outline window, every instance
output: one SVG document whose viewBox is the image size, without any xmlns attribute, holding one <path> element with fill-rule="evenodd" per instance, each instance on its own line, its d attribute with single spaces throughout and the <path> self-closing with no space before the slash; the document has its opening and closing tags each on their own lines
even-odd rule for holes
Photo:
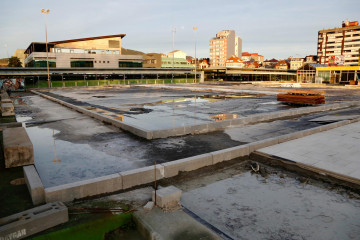
<svg viewBox="0 0 360 240">
<path fill-rule="evenodd" d="M 109 61 L 106 62 L 109 63 Z"/>
<path fill-rule="evenodd" d="M 71 66 L 72 68 L 83 67 L 94 67 L 93 65 L 93 61 L 71 61 Z"/>
<path fill-rule="evenodd" d="M 105 63 L 105 61 L 102 62 Z"/>
</svg>

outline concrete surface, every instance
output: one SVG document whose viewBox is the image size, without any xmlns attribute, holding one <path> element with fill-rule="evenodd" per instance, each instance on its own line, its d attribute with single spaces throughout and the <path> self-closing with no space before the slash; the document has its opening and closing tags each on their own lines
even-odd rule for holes
<svg viewBox="0 0 360 240">
<path fill-rule="evenodd" d="M 316 168 L 324 171 L 338 174 L 352 178 L 360 183 L 360 150 L 359 146 L 360 142 L 359 138 L 360 134 L 360 122 L 356 122 L 344 126 L 333 129 L 294 140 L 258 150 L 259 152 L 271 155 Z"/>
<path fill-rule="evenodd" d="M 14 128 L 7 128 L 3 130 L 3 143 L 4 151 L 5 167 L 7 168 L 27 165 L 34 164 L 34 155 L 33 146 L 31 141 L 24 127 L 16 127 Z"/>
<path fill-rule="evenodd" d="M 156 206 L 161 207 L 159 208 L 170 209 L 179 206 L 182 191 L 179 189 L 173 186 L 166 186 L 168 187 L 161 188 L 156 191 L 157 192 L 153 191 L 152 196 L 153 203 L 154 202 L 156 202 Z"/>
<path fill-rule="evenodd" d="M 321 239 L 332 240 L 353 240 L 358 239 L 360 232 L 360 199 L 358 194 L 349 192 L 323 183 L 304 178 L 288 172 L 283 172 L 278 169 L 273 169 L 261 166 L 264 174 L 255 174 L 249 171 L 247 167 L 231 166 L 232 176 L 228 176 L 225 171 L 220 170 L 215 173 L 205 174 L 174 184 L 183 191 L 181 204 L 194 213 L 200 218 L 233 239 L 268 239 L 317 240 Z"/>
<path fill-rule="evenodd" d="M 33 164 L 28 166 L 24 166 L 23 169 L 25 181 L 31 197 L 33 204 L 36 205 L 40 204 L 45 203 L 45 196 L 44 187 L 38 174 Z"/>
<path fill-rule="evenodd" d="M 178 210 L 171 212 L 165 212 L 160 209 L 156 207 L 150 211 L 140 210 L 134 213 L 134 219 L 137 225 L 139 230 L 146 239 L 159 240 L 179 240 L 183 239 L 190 240 L 218 240 L 223 239 L 217 235 L 206 227 L 197 221 L 187 214 L 182 210 Z"/>
<path fill-rule="evenodd" d="M 63 203 L 59 202 L 55 202 L 47 204 L 28 210 L 19 213 L 0 219 L 0 239 L 2 240 L 19 239 L 26 238 L 34 234 L 68 221 L 68 209 Z"/>
</svg>

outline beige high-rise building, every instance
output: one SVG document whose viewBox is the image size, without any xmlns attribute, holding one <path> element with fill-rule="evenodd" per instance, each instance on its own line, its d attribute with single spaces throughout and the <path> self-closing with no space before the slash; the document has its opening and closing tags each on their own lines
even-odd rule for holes
<svg viewBox="0 0 360 240">
<path fill-rule="evenodd" d="M 318 62 L 321 64 L 329 64 L 329 59 L 331 64 L 338 64 L 334 63 L 334 59 L 340 59 L 344 63 L 339 65 L 345 65 L 350 66 L 359 64 L 360 44 L 360 26 L 358 25 L 358 21 L 352 22 L 344 21 L 341 28 L 337 28 L 322 30 L 318 32 L 318 45 L 317 50 Z"/>
<path fill-rule="evenodd" d="M 215 38 L 214 38 L 210 40 L 210 67 L 214 67 L 218 66 L 225 67 L 227 59 L 234 55 L 237 57 L 241 57 L 242 49 L 242 40 L 240 37 L 236 36 L 235 31 L 231 30 L 224 30 L 222 31 L 217 33 Z"/>
</svg>

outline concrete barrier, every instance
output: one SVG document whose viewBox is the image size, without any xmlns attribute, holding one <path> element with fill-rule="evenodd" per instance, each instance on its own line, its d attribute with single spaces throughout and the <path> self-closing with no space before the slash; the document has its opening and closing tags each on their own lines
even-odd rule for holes
<svg viewBox="0 0 360 240">
<path fill-rule="evenodd" d="M 23 169 L 25 181 L 27 185 L 27 187 L 31 196 L 32 201 L 34 205 L 45 203 L 45 194 L 44 187 L 40 178 L 33 164 L 29 166 L 24 166 Z"/>
<path fill-rule="evenodd" d="M 68 221 L 68 209 L 63 203 L 59 202 L 54 202 L 31 209 L 0 219 L 0 239 L 5 240 L 20 239 L 25 238 L 42 231 L 60 224 L 64 223 Z"/>
<path fill-rule="evenodd" d="M 123 189 L 126 189 L 137 186 L 150 183 L 155 181 L 155 167 L 153 166 L 147 166 L 149 167 L 145 167 L 137 169 L 121 172 L 120 174 L 122 177 L 122 183 Z M 164 166 L 160 164 L 156 166 L 156 180 L 160 180 L 160 179 L 164 178 Z"/>
<path fill-rule="evenodd" d="M 21 166 L 34 164 L 34 155 L 33 146 L 30 139 L 27 134 L 25 128 L 21 127 L 15 127 L 13 128 L 7 128 L 3 130 L 3 145 L 4 149 L 5 167 L 7 168 Z"/>
<path fill-rule="evenodd" d="M 1 103 L 1 110 L 2 116 L 14 116 L 15 114 L 14 110 L 14 106 L 13 103 L 3 102 L 5 103 Z"/>
<path fill-rule="evenodd" d="M 75 199 L 79 199 L 91 196 L 118 191 L 122 189 L 122 176 L 117 173 L 105 176 L 76 182 L 62 185 L 48 188 L 45 189 L 45 198 L 46 202 L 60 201 L 67 202 L 71 201 Z"/>
<path fill-rule="evenodd" d="M 191 157 L 164 163 L 162 165 L 164 168 L 164 177 L 167 178 L 175 176 L 179 174 L 179 172 L 186 172 L 196 170 L 203 167 L 213 165 L 212 154 L 208 153 L 207 154 L 203 154 Z"/>
</svg>

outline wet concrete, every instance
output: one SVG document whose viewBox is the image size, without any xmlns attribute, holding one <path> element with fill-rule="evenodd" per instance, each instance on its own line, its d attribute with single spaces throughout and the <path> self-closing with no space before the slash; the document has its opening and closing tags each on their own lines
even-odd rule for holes
<svg viewBox="0 0 360 240">
<path fill-rule="evenodd" d="M 41 92 L 52 97 L 80 106 L 85 107 L 90 110 L 99 112 L 115 118 L 119 118 L 126 123 L 148 130 L 159 130 L 199 124 L 247 116 L 253 114 L 289 109 L 290 107 L 277 102 L 275 96 L 240 94 L 226 94 L 207 92 L 203 93 L 187 91 L 166 90 L 137 88 L 123 89 L 119 89 L 101 90 L 97 89 L 91 90 L 81 89 L 56 90 L 49 92 Z"/>
<path fill-rule="evenodd" d="M 302 177 L 293 173 L 288 172 L 262 165 L 261 175 L 253 173 L 249 167 L 249 162 L 245 162 L 213 173 L 197 174 L 197 177 L 176 183 L 176 186 L 183 190 L 182 204 L 209 224 L 235 239 L 309 239 L 358 239 L 360 232 L 360 195 L 356 193 L 322 182 Z"/>
</svg>

